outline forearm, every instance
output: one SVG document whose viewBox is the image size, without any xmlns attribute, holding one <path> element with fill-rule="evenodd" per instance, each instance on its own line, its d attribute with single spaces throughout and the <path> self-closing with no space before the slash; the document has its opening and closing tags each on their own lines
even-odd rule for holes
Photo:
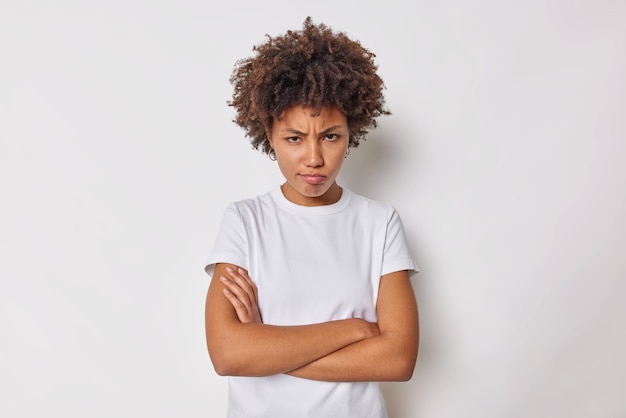
<svg viewBox="0 0 626 418">
<path fill-rule="evenodd" d="M 377 307 L 379 335 L 357 342 L 288 373 L 291 375 L 314 380 L 333 381 L 401 381 L 410 379 L 414 370 L 419 344 L 419 322 L 416 302 L 408 275 L 405 270 L 384 275 L 381 279 Z"/>
<path fill-rule="evenodd" d="M 207 336 L 209 352 L 215 368 L 219 375 L 250 376 L 263 376 L 284 373 L 310 363 L 342 348 L 373 335 L 370 324 L 358 319 L 351 319 L 301 326 L 274 326 L 255 323 L 235 323 L 214 339 Z"/>
<path fill-rule="evenodd" d="M 266 325 L 261 322 L 256 300 L 256 288 L 244 270 L 226 265 L 218 264 L 208 292 L 205 317 L 207 346 L 215 369 L 219 375 L 250 376 L 263 376 L 283 373 L 303 366 L 344 347 L 359 341 L 379 334 L 378 325 L 355 318 L 298 326 L 278 326 Z"/>
<path fill-rule="evenodd" d="M 344 347 L 359 341 L 379 334 L 377 324 L 355 318 L 298 326 L 274 326 L 255 321 L 256 315 L 246 315 L 244 322 L 238 315 L 243 315 L 250 310 L 257 311 L 255 287 L 244 270 L 225 264 L 217 264 L 208 292 L 205 316 L 206 338 L 208 350 L 216 372 L 221 375 L 248 376 L 263 376 L 283 373 L 303 366 Z"/>
<path fill-rule="evenodd" d="M 338 381 L 406 380 L 411 377 L 415 363 L 419 337 L 417 309 L 407 272 L 402 270 L 381 277 L 377 306 L 378 324 L 355 318 L 300 326 L 274 326 L 262 324 L 258 314 L 256 287 L 245 271 L 218 264 L 207 296 L 206 325 L 207 346 L 216 371 L 222 375 L 247 376 L 263 376 L 284 373 L 315 380 Z"/>
<path fill-rule="evenodd" d="M 416 361 L 418 344 L 417 338 L 411 341 L 399 342 L 394 335 L 387 335 L 383 334 L 354 343 L 295 370 L 286 373 L 290 375 L 313 380 L 330 381 L 405 381 L 411 378 Z"/>
</svg>

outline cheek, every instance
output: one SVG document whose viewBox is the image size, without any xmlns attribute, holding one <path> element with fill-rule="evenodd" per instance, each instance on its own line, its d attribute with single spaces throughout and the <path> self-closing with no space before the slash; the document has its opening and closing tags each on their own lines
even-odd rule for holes
<svg viewBox="0 0 626 418">
<path fill-rule="evenodd" d="M 340 152 L 342 153 L 334 153 L 331 160 L 333 165 L 338 169 L 342 166 L 345 160 L 345 151 Z"/>
<path fill-rule="evenodd" d="M 277 155 L 277 162 L 279 169 L 284 176 L 288 176 L 290 173 L 294 171 L 294 165 L 292 161 L 284 156 L 285 155 Z"/>
<path fill-rule="evenodd" d="M 280 147 L 277 149 L 275 149 L 278 163 L 286 166 L 294 164 L 298 157 L 294 150 L 287 148 Z"/>
</svg>

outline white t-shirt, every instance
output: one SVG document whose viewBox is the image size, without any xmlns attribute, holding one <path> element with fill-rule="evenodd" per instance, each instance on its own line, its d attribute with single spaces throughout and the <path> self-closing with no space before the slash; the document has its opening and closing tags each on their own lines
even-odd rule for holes
<svg viewBox="0 0 626 418">
<path fill-rule="evenodd" d="M 246 269 L 258 288 L 259 307 L 264 323 L 274 325 L 303 325 L 355 317 L 377 322 L 376 303 L 381 275 L 407 269 L 411 275 L 418 270 L 408 249 L 401 220 L 397 212 L 389 205 L 363 197 L 344 188 L 340 200 L 332 205 L 306 207 L 289 202 L 278 187 L 268 193 L 249 199 L 233 203 L 225 210 L 219 232 L 205 270 L 212 276 L 216 263 L 232 263 Z M 281 374 L 267 377 L 230 377 L 228 418 L 272 417 L 298 418 L 303 417 L 380 418 L 387 417 L 384 400 L 376 382 L 321 382 Z"/>
</svg>

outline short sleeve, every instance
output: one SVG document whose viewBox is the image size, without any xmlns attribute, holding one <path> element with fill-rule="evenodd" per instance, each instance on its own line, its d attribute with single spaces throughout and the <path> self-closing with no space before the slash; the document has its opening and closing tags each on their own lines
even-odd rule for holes
<svg viewBox="0 0 626 418">
<path fill-rule="evenodd" d="M 239 212 L 235 204 L 230 204 L 224 212 L 218 234 L 207 260 L 205 270 L 211 277 L 217 263 L 230 263 L 248 269 L 248 259 L 247 255 L 248 241 L 246 232 Z"/>
<path fill-rule="evenodd" d="M 410 277 L 419 271 L 413 258 L 409 250 L 401 218 L 396 210 L 392 208 L 387 225 L 385 240 L 382 269 L 382 275 L 388 274 L 397 271 L 408 270 Z"/>
</svg>

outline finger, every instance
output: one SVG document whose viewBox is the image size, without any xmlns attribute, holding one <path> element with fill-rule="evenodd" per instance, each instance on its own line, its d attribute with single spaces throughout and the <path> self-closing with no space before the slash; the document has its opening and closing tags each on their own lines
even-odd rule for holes
<svg viewBox="0 0 626 418">
<path fill-rule="evenodd" d="M 234 266 L 226 266 L 228 280 L 224 282 L 229 285 L 231 291 L 237 296 L 247 309 L 248 322 L 258 322 L 262 323 L 262 319 L 260 313 L 258 305 L 258 290 L 256 285 L 250 278 L 246 270 L 241 268 L 237 268 L 236 271 Z"/>
<path fill-rule="evenodd" d="M 249 294 L 244 290 L 240 286 L 240 285 L 226 277 L 223 276 L 219 278 L 227 288 L 232 295 L 238 299 L 241 304 L 245 307 L 249 313 L 252 309 L 252 303 Z"/>
<path fill-rule="evenodd" d="M 228 280 L 226 283 L 230 286 L 232 292 L 236 293 L 243 303 L 245 303 L 248 307 L 255 303 L 254 296 L 250 288 L 250 285 L 244 281 L 241 277 L 238 277 L 230 272 Z"/>
<path fill-rule="evenodd" d="M 258 296 L 258 288 L 254 282 L 249 276 L 247 271 L 242 268 L 238 268 L 237 271 L 242 278 L 249 284 L 250 288 L 249 288 L 252 293 L 250 296 L 253 305 L 250 306 L 249 313 L 251 321 L 255 321 L 262 322 L 262 321 L 259 309 Z"/>
<path fill-rule="evenodd" d="M 243 323 L 257 322 L 262 323 L 262 319 L 257 305 L 251 305 L 247 296 L 236 284 L 226 278 L 222 278 L 222 280 L 227 287 L 223 289 L 224 294 L 226 295 L 234 308 L 239 319 Z M 228 287 L 234 289 L 234 291 L 229 291 Z M 233 292 L 239 292 L 241 296 L 239 296 Z"/>
<path fill-rule="evenodd" d="M 243 291 L 245 291 L 250 299 L 250 301 L 254 301 L 256 303 L 257 299 L 256 292 L 256 285 L 250 279 L 244 269 L 239 269 L 236 271 L 230 267 L 226 269 L 229 274 L 231 279 L 237 283 Z"/>
<path fill-rule="evenodd" d="M 249 316 L 248 311 L 244 305 L 232 292 L 231 293 L 227 288 L 223 289 L 223 293 L 229 301 L 235 310 L 237 316 L 240 322 L 249 322 Z"/>
<path fill-rule="evenodd" d="M 258 289 L 256 285 L 250 278 L 247 271 L 241 268 L 238 269 L 239 274 L 243 276 L 251 285 L 251 287 L 253 291 L 254 297 L 255 303 L 256 301 L 258 305 Z"/>
<path fill-rule="evenodd" d="M 227 271 L 232 278 L 240 282 L 245 288 L 249 288 L 253 285 L 252 281 L 249 277 L 244 269 L 239 268 L 235 270 L 235 269 L 231 267 L 227 267 Z"/>
</svg>

